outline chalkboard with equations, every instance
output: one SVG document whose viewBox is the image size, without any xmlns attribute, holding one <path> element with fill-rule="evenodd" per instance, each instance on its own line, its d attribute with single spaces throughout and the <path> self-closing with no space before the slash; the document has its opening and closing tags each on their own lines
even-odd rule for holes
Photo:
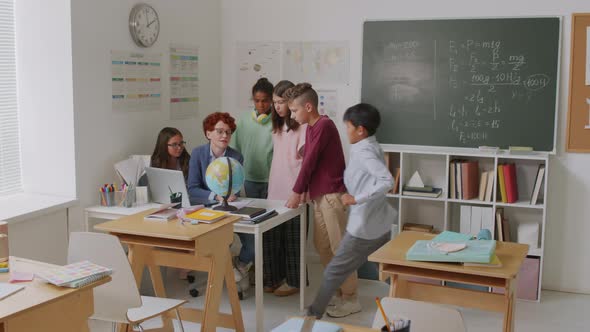
<svg viewBox="0 0 590 332">
<path fill-rule="evenodd" d="M 559 17 L 537 17 L 530 18 L 458 19 L 394 21 L 366 21 L 363 28 L 362 80 L 361 100 L 376 106 L 382 114 L 382 125 L 376 136 L 381 143 L 453 147 L 497 146 L 505 150 L 510 146 L 528 146 L 537 151 L 554 151 L 560 33 L 561 21 Z"/>
</svg>

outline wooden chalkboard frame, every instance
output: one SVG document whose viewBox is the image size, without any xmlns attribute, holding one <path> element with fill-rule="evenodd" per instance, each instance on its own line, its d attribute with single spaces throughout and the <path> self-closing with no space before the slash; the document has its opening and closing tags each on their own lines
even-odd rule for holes
<svg viewBox="0 0 590 332">
<path fill-rule="evenodd" d="M 560 93 L 561 71 L 562 44 L 563 24 L 563 15 L 535 15 L 533 16 L 486 16 L 476 17 L 472 16 L 460 17 L 427 17 L 405 18 L 385 18 L 373 19 L 367 18 L 363 19 L 361 23 L 360 58 L 361 60 L 359 65 L 361 74 L 361 80 L 358 88 L 359 96 L 362 95 L 362 76 L 364 53 L 363 40 L 365 23 L 370 22 L 407 21 L 413 21 L 422 20 L 426 21 L 437 20 L 451 20 L 474 19 L 511 19 L 550 18 L 556 18 L 559 20 L 558 43 L 556 77 L 556 88 L 555 95 L 553 141 L 553 149 L 550 151 L 539 151 L 535 150 L 536 153 L 555 155 L 557 150 L 557 134 L 559 122 L 559 107 Z M 386 143 L 387 147 L 414 148 L 424 149 L 429 151 L 443 153 L 450 150 L 461 151 L 468 153 L 480 150 L 472 147 L 447 146 L 419 145 L 397 144 L 392 144 Z M 508 149 L 500 149 L 499 151 L 508 152 Z M 568 124 L 568 135 L 569 133 L 569 122 Z M 587 152 L 590 152 L 590 146 L 589 148 Z"/>
<path fill-rule="evenodd" d="M 582 128 L 582 124 L 578 123 L 584 119 L 587 121 L 585 126 L 590 127 L 590 104 L 583 101 L 587 98 L 590 98 L 590 85 L 585 85 L 586 63 L 586 42 L 587 38 L 586 34 L 587 28 L 590 28 L 590 13 L 574 13 L 572 16 L 571 41 L 569 92 L 566 145 L 566 151 L 571 152 L 586 153 L 590 152 L 590 128 Z"/>
</svg>

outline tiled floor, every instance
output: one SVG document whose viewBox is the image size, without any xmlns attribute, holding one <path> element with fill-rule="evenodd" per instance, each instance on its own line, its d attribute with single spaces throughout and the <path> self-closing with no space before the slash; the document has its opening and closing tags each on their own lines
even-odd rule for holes
<svg viewBox="0 0 590 332">
<path fill-rule="evenodd" d="M 544 291 L 541 303 L 518 301 L 516 309 L 516 331 L 546 332 L 585 331 L 590 331 L 590 296 L 555 292 Z M 381 282 L 361 280 L 359 287 L 360 300 L 363 307 L 363 312 L 341 319 L 328 319 L 333 321 L 351 324 L 369 326 L 372 322 L 376 308 L 374 300 L 376 296 L 385 296 L 387 292 L 387 285 Z M 282 323 L 288 316 L 299 314 L 299 296 L 280 298 L 270 294 L 265 294 L 264 301 L 265 332 Z M 502 318 L 501 314 L 475 310 L 461 309 L 467 328 L 468 332 L 497 332 L 502 330 Z M 172 297 L 190 300 L 190 306 L 201 307 L 204 300 L 204 295 L 193 299 L 188 293 L 189 286 L 186 281 L 177 279 L 174 271 L 169 271 L 166 283 L 167 293 Z M 246 331 L 255 331 L 255 309 L 254 298 L 251 296 L 241 302 Z M 310 265 L 310 285 L 307 289 L 306 298 L 307 303 L 311 302 L 321 279 L 321 265 Z M 101 332 L 111 331 L 111 325 L 103 322 L 91 321 L 91 332 Z M 185 331 L 199 331 L 199 324 L 184 322 Z M 230 305 L 225 295 L 221 306 L 223 312 L 230 312 Z M 156 327 L 160 321 L 156 319 L 149 322 L 144 323 L 143 328 Z M 203 289 L 205 276 L 201 276 L 197 282 L 198 289 Z M 231 331 L 223 328 L 217 331 Z"/>
</svg>

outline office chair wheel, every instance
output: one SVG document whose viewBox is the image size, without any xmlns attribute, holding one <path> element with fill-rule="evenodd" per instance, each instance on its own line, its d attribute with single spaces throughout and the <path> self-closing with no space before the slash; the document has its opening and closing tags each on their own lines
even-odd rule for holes
<svg viewBox="0 0 590 332">
<path fill-rule="evenodd" d="M 199 296 L 199 292 L 195 287 L 194 289 L 190 289 L 189 292 L 189 294 L 193 297 L 197 297 Z"/>
<path fill-rule="evenodd" d="M 238 294 L 239 300 L 244 300 L 244 295 L 242 291 L 239 291 Z"/>
<path fill-rule="evenodd" d="M 194 283 L 195 279 L 196 278 L 192 275 L 187 275 L 187 279 L 186 279 L 189 284 L 190 284 Z"/>
</svg>

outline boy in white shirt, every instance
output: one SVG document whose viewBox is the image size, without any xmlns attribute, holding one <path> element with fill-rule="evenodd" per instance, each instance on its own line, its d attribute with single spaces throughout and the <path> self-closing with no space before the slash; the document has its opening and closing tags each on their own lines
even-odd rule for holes
<svg viewBox="0 0 590 332">
<path fill-rule="evenodd" d="M 330 301 L 346 278 L 357 270 L 367 260 L 368 256 L 390 240 L 391 226 L 398 212 L 387 202 L 386 193 L 393 188 L 394 180 L 384 161 L 384 154 L 374 135 L 380 123 L 380 116 L 378 110 L 370 104 L 362 103 L 351 107 L 345 112 L 343 119 L 346 125 L 348 138 L 351 145 L 349 162 L 344 174 L 344 182 L 348 193 L 342 196 L 342 203 L 350 207 L 350 212 L 346 232 L 339 246 L 335 255 L 325 269 L 321 287 L 314 301 L 307 310 L 306 314 L 320 319 L 326 311 L 330 317 L 344 317 L 362 310 L 357 298 L 353 301 L 338 301 L 333 307 L 328 307 Z"/>
</svg>

